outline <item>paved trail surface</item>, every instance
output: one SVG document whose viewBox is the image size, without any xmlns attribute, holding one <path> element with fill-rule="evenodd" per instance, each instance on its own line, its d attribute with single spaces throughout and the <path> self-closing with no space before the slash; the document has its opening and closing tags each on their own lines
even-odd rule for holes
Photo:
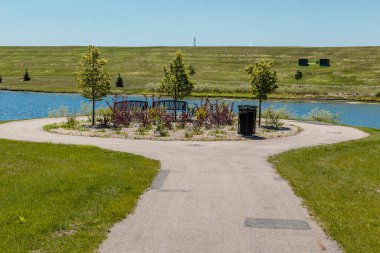
<svg viewBox="0 0 380 253">
<path fill-rule="evenodd" d="M 0 138 L 26 141 L 92 145 L 107 149 L 138 154 L 161 161 L 161 172 L 150 190 L 143 195 L 134 213 L 114 226 L 109 234 L 108 238 L 100 247 L 101 252 L 210 252 L 292 252 L 341 252 L 335 241 L 326 237 L 325 233 L 308 214 L 306 209 L 302 207 L 300 198 L 296 197 L 287 183 L 278 175 L 267 161 L 268 156 L 296 148 L 333 143 L 365 137 L 366 134 L 354 128 L 301 122 L 293 122 L 305 130 L 298 135 L 285 138 L 236 142 L 166 142 L 111 139 L 58 135 L 44 132 L 41 126 L 63 119 L 39 119 L 15 122 L 0 125 Z"/>
</svg>

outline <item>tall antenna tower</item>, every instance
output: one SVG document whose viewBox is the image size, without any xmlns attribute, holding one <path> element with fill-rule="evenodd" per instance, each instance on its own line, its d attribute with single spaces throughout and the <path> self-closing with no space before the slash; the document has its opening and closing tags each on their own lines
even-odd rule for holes
<svg viewBox="0 0 380 253">
<path fill-rule="evenodd" d="M 197 45 L 196 37 L 194 35 L 193 46 L 196 47 Z"/>
</svg>

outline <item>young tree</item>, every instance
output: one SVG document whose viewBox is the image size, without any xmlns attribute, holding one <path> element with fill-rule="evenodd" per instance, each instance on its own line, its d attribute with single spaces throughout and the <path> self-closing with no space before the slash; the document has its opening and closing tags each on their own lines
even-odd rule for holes
<svg viewBox="0 0 380 253">
<path fill-rule="evenodd" d="M 170 62 L 168 66 L 164 66 L 163 70 L 164 74 L 164 78 L 161 83 L 159 90 L 161 92 L 171 96 L 174 98 L 174 115 L 176 121 L 177 115 L 177 111 L 176 104 L 178 100 L 190 95 L 194 87 L 194 83 L 190 78 L 195 74 L 195 70 L 193 66 L 186 65 L 183 61 L 181 51 L 177 50 L 175 58 Z"/>
<path fill-rule="evenodd" d="M 100 58 L 101 52 L 94 46 L 90 45 L 86 54 L 82 56 L 82 58 L 78 64 L 78 75 L 77 84 L 81 91 L 82 96 L 92 101 L 92 125 L 95 126 L 95 106 L 97 101 L 101 101 L 103 97 L 104 97 L 110 94 L 110 78 L 109 73 L 105 71 L 103 67 L 104 67 L 108 60 Z"/>
<path fill-rule="evenodd" d="M 30 81 L 31 80 L 31 76 L 30 78 L 27 68 L 23 78 L 23 81 Z"/>
<path fill-rule="evenodd" d="M 301 80 L 303 76 L 303 73 L 299 70 L 297 70 L 295 76 L 296 81 L 297 79 L 297 85 L 300 79 Z"/>
<path fill-rule="evenodd" d="M 2 83 L 2 77 L 0 75 L 0 83 Z"/>
<path fill-rule="evenodd" d="M 123 86 L 124 88 L 124 82 L 119 72 L 119 75 L 116 81 L 116 87 L 122 88 Z"/>
<path fill-rule="evenodd" d="M 262 101 L 267 99 L 267 95 L 273 92 L 278 88 L 277 83 L 277 75 L 275 71 L 270 71 L 273 65 L 272 61 L 259 60 L 255 65 L 251 65 L 245 68 L 246 72 L 250 75 L 249 80 L 254 94 L 259 101 L 259 126 L 261 126 L 261 113 Z"/>
</svg>

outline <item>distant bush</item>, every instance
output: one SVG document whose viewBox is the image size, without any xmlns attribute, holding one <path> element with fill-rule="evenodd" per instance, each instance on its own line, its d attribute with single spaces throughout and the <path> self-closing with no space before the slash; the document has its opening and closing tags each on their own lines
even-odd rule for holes
<svg viewBox="0 0 380 253">
<path fill-rule="evenodd" d="M 375 96 L 376 98 L 380 98 L 380 91 L 376 93 Z M 1 77 L 0 76 L 0 78 L 1 78 Z M 0 80 L 0 82 L 1 82 L 1 81 Z"/>
<path fill-rule="evenodd" d="M 297 70 L 295 76 L 295 78 L 298 84 L 299 80 L 301 80 L 303 76 L 303 73 L 299 70 Z"/>
<path fill-rule="evenodd" d="M 280 119 L 296 119 L 297 117 L 297 115 L 296 115 L 288 108 L 284 106 L 285 107 L 278 108 L 280 109 L 275 110 L 277 114 L 278 114 Z"/>
<path fill-rule="evenodd" d="M 30 81 L 31 80 L 31 76 L 30 78 L 27 68 L 23 78 L 23 81 Z"/>
<path fill-rule="evenodd" d="M 57 109 L 51 110 L 48 112 L 48 116 L 49 118 L 58 117 L 65 117 L 67 116 L 69 111 L 68 108 L 68 107 L 62 105 L 61 107 Z"/>
<path fill-rule="evenodd" d="M 0 83 L 2 83 L 2 77 L 0 75 Z"/>
<path fill-rule="evenodd" d="M 92 107 L 91 103 L 88 103 L 81 101 L 80 106 L 80 115 L 85 116 L 91 116 L 92 112 L 92 108 L 90 107 Z"/>
<path fill-rule="evenodd" d="M 338 124 L 341 122 L 340 115 L 341 114 L 334 114 L 329 111 L 325 110 L 322 110 L 318 108 L 315 108 L 303 119 L 316 121 L 323 122 L 333 124 Z"/>
<path fill-rule="evenodd" d="M 116 81 L 116 87 L 122 88 L 123 86 L 124 88 L 124 82 L 119 72 L 119 75 Z"/>
</svg>

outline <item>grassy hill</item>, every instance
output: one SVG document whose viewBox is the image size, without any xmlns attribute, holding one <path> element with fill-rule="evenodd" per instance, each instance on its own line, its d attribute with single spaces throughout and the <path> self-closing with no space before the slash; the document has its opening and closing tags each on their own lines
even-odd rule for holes
<svg viewBox="0 0 380 253">
<path fill-rule="evenodd" d="M 380 99 L 375 97 L 376 93 L 380 92 L 380 47 L 324 48 L 271 47 L 184 47 L 180 48 L 185 55 L 185 60 L 195 66 L 197 71 L 195 95 L 243 96 L 250 96 L 250 88 L 248 84 L 248 77 L 244 70 L 247 65 L 252 64 L 259 59 L 269 59 L 275 61 L 275 69 L 278 73 L 280 89 L 271 97 L 284 98 L 303 98 L 308 97 L 331 98 L 370 99 Z M 82 54 L 86 52 L 87 47 L 0 47 L 0 75 L 3 79 L 0 89 L 25 90 L 57 92 L 76 92 L 76 65 Z M 103 56 L 110 60 L 107 68 L 115 79 L 118 73 L 122 74 L 127 85 L 126 89 L 114 90 L 129 93 L 152 93 L 162 78 L 162 66 L 168 63 L 175 54 L 176 47 L 102 47 Z M 307 67 L 299 67 L 297 60 L 301 57 L 309 58 L 313 62 L 321 58 L 331 58 L 331 67 L 320 67 L 314 63 Z M 27 83 L 20 81 L 27 67 L 33 80 Z M 293 76 L 298 68 L 303 72 L 304 78 L 297 84 Z"/>
</svg>

